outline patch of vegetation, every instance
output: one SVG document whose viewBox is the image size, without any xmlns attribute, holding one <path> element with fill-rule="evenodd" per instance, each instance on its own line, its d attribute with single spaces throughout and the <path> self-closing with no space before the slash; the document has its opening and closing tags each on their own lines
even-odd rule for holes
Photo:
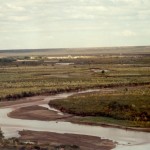
<svg viewBox="0 0 150 150">
<path fill-rule="evenodd" d="M 0 63 L 10 63 L 16 60 L 14 59 L 16 58 L 11 57 L 8 57 L 4 58 L 0 58 Z"/>
<path fill-rule="evenodd" d="M 99 55 L 92 57 L 74 59 L 70 58 L 66 59 L 60 59 L 56 60 L 55 58 L 49 61 L 46 56 L 37 57 L 35 56 L 33 57 L 39 61 L 13 61 L 18 59 L 22 60 L 26 60 L 31 58 L 27 56 L 20 57 L 20 56 L 8 58 L 0 58 L 3 60 L 7 59 L 12 61 L 4 64 L 0 62 L 0 100 L 14 100 L 23 97 L 31 96 L 40 94 L 45 93 L 49 93 L 53 94 L 63 92 L 67 92 L 77 90 L 81 90 L 91 88 L 114 87 L 119 86 L 123 86 L 127 85 L 132 86 L 150 84 L 150 74 L 148 62 L 149 58 L 149 55 L 139 55 L 135 56 L 131 55 L 126 55 L 122 57 L 118 55 L 104 55 L 102 56 Z M 73 63 L 75 64 L 69 65 L 59 65 L 54 62 L 59 62 L 64 63 L 66 62 Z M 105 72 L 94 72 L 93 69 L 102 70 Z M 134 64 L 128 63 L 132 60 Z M 105 70 L 110 70 L 106 73 Z"/>
<path fill-rule="evenodd" d="M 58 146 L 56 146 L 51 150 L 80 150 L 79 146 L 73 145 L 62 145 Z"/>
<path fill-rule="evenodd" d="M 72 96 L 66 99 L 60 100 L 50 101 L 49 104 L 52 107 L 54 107 L 64 112 L 76 115 L 85 117 L 86 116 L 92 116 L 97 118 L 87 118 L 89 120 L 98 121 L 102 122 L 101 117 L 105 117 L 103 119 L 107 117 L 108 117 L 108 120 L 102 120 L 107 123 L 109 119 L 110 122 L 110 118 L 112 118 L 114 123 L 121 122 L 127 123 L 127 126 L 129 126 L 150 127 L 150 98 L 149 100 L 150 94 L 150 90 L 149 86 L 145 87 L 133 88 L 128 89 L 128 91 L 125 89 L 119 90 L 112 93 L 107 93 L 103 94 L 100 92 L 89 93 Z"/>
<path fill-rule="evenodd" d="M 0 127 L 0 142 L 4 137 L 3 133 Z"/>
<path fill-rule="evenodd" d="M 146 123 L 141 121 L 137 121 L 123 120 L 115 119 L 111 117 L 104 117 L 98 116 L 96 117 L 92 116 L 88 116 L 86 117 L 81 117 L 72 119 L 71 121 L 75 123 L 91 124 L 92 126 L 92 124 L 97 125 L 108 125 L 113 126 L 117 125 L 125 127 L 133 127 L 137 128 L 138 127 L 143 128 L 143 127 L 145 128 L 149 128 L 150 126 L 150 122 L 146 122 Z"/>
</svg>

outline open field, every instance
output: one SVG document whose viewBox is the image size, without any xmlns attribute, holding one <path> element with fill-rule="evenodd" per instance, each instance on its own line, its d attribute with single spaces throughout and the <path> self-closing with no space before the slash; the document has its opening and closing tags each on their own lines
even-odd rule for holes
<svg viewBox="0 0 150 150">
<path fill-rule="evenodd" d="M 44 49 L 26 49 L 18 50 L 20 49 L 4 50 L 0 50 L 1 57 L 2 56 L 6 57 L 9 56 L 23 56 L 40 55 L 38 56 L 45 55 L 64 55 L 85 55 L 89 54 L 89 55 L 106 54 L 149 54 L 150 48 L 150 46 L 126 46 L 122 47 L 98 47 L 80 48 L 62 48 Z"/>
<path fill-rule="evenodd" d="M 122 55 L 118 54 L 102 54 L 100 55 L 66 55 L 54 57 L 50 56 L 17 56 L 11 57 L 1 58 L 0 65 L 0 100 L 2 101 L 15 100 L 23 97 L 27 97 L 35 95 L 48 94 L 54 94 L 62 92 L 67 92 L 86 89 L 93 88 L 118 88 L 116 92 L 103 94 L 99 93 L 86 95 L 82 96 L 71 97 L 67 99 L 67 101 L 60 100 L 51 102 L 52 106 L 62 110 L 76 115 L 87 116 L 96 116 L 95 118 L 91 118 L 92 121 L 97 122 L 103 120 L 107 122 L 108 118 L 115 119 L 123 120 L 124 124 L 127 120 L 127 124 L 132 126 L 149 127 L 150 109 L 149 103 L 149 99 L 150 71 L 150 54 L 126 54 Z M 97 118 L 97 116 L 102 117 L 108 117 L 106 119 L 102 118 Z M 139 123 L 139 121 L 144 121 L 144 123 Z M 89 118 L 84 118 L 88 120 L 89 122 Z"/>
<path fill-rule="evenodd" d="M 29 53 L 26 50 L 21 53 L 15 51 L 11 53 L 7 52 L 5 53 L 0 51 L 1 56 L 0 59 L 0 108 L 7 108 L 11 107 L 15 110 L 8 114 L 6 114 L 10 117 L 18 118 L 30 121 L 37 120 L 48 121 L 52 120 L 67 121 L 80 124 L 100 125 L 104 126 L 106 125 L 125 128 L 130 127 L 137 130 L 149 132 L 150 126 L 150 58 L 149 47 L 133 47 L 129 47 L 133 50 L 131 53 L 130 49 L 124 53 L 127 47 L 122 49 L 120 48 L 117 49 L 116 53 L 112 54 L 115 49 L 108 52 L 104 53 L 105 49 L 98 53 L 99 49 L 94 49 L 93 54 L 90 48 L 88 49 L 87 54 L 83 54 L 80 49 L 76 54 L 67 54 L 66 49 L 63 54 L 51 53 L 46 51 L 42 53 L 41 50 L 37 55 L 34 50 Z M 42 142 L 44 138 L 60 144 L 65 144 L 67 150 L 70 148 L 70 143 L 76 146 L 72 148 L 78 149 L 83 146 L 90 148 L 89 144 L 90 142 L 94 143 L 92 138 L 88 141 L 89 143 L 73 143 L 74 141 L 75 135 L 65 135 L 63 138 L 68 138 L 72 137 L 72 141 L 68 143 L 63 142 L 61 134 L 57 134 L 45 132 L 46 137 L 39 138 L 40 132 L 24 131 L 20 133 L 26 142 L 29 139 Z M 58 115 L 58 113 L 42 107 L 39 105 L 44 98 L 50 95 L 66 92 L 71 92 L 84 90 L 86 89 L 101 89 L 100 92 L 84 93 L 71 96 L 65 99 L 54 100 L 49 102 L 49 105 L 64 112 L 63 116 Z M 113 143 L 107 143 L 109 149 L 114 146 Z M 56 143 L 54 147 L 50 144 L 50 148 L 58 148 Z M 86 140 L 90 137 L 80 137 Z M 55 139 L 51 138 L 51 134 L 55 136 Z M 14 107 L 18 105 L 23 107 Z M 97 146 L 96 142 L 93 146 Z M 141 48 L 144 50 L 141 52 Z M 103 142 L 101 146 L 103 147 Z"/>
<path fill-rule="evenodd" d="M 0 64 L 0 100 L 8 100 L 15 99 L 28 96 L 36 95 L 46 93 L 50 93 L 54 94 L 60 92 L 87 89 L 87 88 L 106 87 L 138 85 L 144 85 L 150 83 L 150 55 L 124 55 L 120 56 L 115 54 L 113 55 L 108 55 L 106 54 L 102 56 L 100 55 L 86 57 L 72 58 L 68 57 L 64 59 L 64 58 L 57 58 L 48 59 L 49 56 L 35 57 L 31 59 L 38 59 L 38 61 L 31 61 L 30 57 L 25 58 L 20 56 L 16 57 L 6 58 L 1 59 Z M 21 59 L 23 61 L 17 61 Z"/>
</svg>

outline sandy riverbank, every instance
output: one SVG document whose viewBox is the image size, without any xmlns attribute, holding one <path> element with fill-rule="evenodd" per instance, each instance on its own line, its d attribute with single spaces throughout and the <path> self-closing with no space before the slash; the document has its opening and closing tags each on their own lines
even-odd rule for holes
<svg viewBox="0 0 150 150">
<path fill-rule="evenodd" d="M 102 139 L 98 137 L 84 135 L 68 134 L 62 134 L 50 132 L 45 132 L 29 131 L 25 130 L 18 133 L 22 136 L 19 139 L 23 141 L 29 140 L 32 141 L 37 142 L 39 144 L 62 145 L 77 145 L 82 150 L 109 150 L 113 148 L 115 148 L 115 142 L 114 144 L 111 140 L 103 139 Z"/>
<path fill-rule="evenodd" d="M 19 139 L 21 141 L 34 141 L 34 142 L 39 144 L 40 145 L 52 145 L 52 147 L 62 145 L 77 145 L 82 150 L 110 150 L 115 147 L 116 143 L 110 140 L 104 139 L 102 139 L 98 137 L 84 135 L 70 134 L 64 134 L 49 132 L 38 131 L 34 131 L 22 130 L 24 131 L 19 131 L 20 136 Z M 4 106 L 1 108 L 11 108 L 15 111 L 10 112 L 7 117 L 22 119 L 47 121 L 56 120 L 60 119 L 67 120 L 68 117 L 71 117 L 71 115 L 67 114 L 60 115 L 59 113 L 52 110 L 50 110 L 41 106 L 37 106 L 43 103 L 47 103 L 42 100 L 47 97 L 43 96 L 36 96 L 28 98 L 22 99 L 19 101 L 15 101 L 14 103 L 10 102 L 3 102 L 1 106 Z M 31 106 L 28 105 L 30 104 Z"/>
<path fill-rule="evenodd" d="M 34 105 L 36 106 L 23 107 L 15 110 L 8 114 L 9 117 L 14 118 L 23 119 L 34 120 L 49 121 L 61 119 L 65 119 L 71 117 L 72 117 L 72 115 L 66 114 L 60 115 L 56 112 L 52 110 L 50 110 L 47 108 L 45 108 L 40 106 Z"/>
</svg>

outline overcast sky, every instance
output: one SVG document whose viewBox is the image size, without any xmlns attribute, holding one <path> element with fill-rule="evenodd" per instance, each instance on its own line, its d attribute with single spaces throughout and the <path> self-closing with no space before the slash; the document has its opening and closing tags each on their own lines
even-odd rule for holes
<svg viewBox="0 0 150 150">
<path fill-rule="evenodd" d="M 150 45 L 150 0 L 0 0 L 0 49 L 9 49 L 32 48 L 43 48 L 76 47 L 90 47 L 113 46 L 141 45 Z"/>
</svg>

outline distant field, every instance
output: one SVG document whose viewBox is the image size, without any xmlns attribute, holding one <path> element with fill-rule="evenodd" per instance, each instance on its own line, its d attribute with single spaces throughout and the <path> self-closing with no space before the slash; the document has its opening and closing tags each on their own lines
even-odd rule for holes
<svg viewBox="0 0 150 150">
<path fill-rule="evenodd" d="M 23 56 L 40 55 L 84 55 L 91 54 L 89 55 L 100 54 L 146 54 L 150 53 L 150 46 L 128 46 L 124 47 L 102 47 L 92 48 L 94 47 L 88 48 L 62 48 L 44 49 L 26 49 L 18 50 L 20 49 L 14 50 L 0 50 L 0 55 L 5 57 L 8 56 Z"/>
<path fill-rule="evenodd" d="M 0 58 L 0 101 L 16 100 L 22 97 L 26 97 L 41 94 L 54 94 L 64 92 L 94 88 L 116 88 L 121 89 L 115 93 L 106 95 L 102 95 L 98 93 L 86 95 L 81 95 L 69 98 L 63 101 L 54 101 L 49 104 L 64 111 L 78 115 L 87 116 L 86 118 L 79 120 L 82 122 L 86 121 L 89 122 L 101 122 L 116 123 L 116 119 L 119 124 L 125 123 L 131 126 L 149 127 L 150 109 L 149 99 L 150 73 L 150 54 L 144 54 L 137 54 L 133 53 L 129 54 L 122 54 L 118 53 L 114 54 L 90 54 L 78 55 L 80 54 L 72 55 L 56 55 L 58 56 L 50 55 L 30 55 L 30 54 L 22 56 L 14 51 L 15 56 L 11 56 Z M 144 47 L 139 47 L 133 52 L 136 52 Z M 149 50 L 149 47 L 145 47 L 146 50 Z M 86 52 L 93 53 L 90 50 Z M 118 121 L 123 120 L 125 121 Z"/>
<path fill-rule="evenodd" d="M 137 84 L 149 84 L 150 80 L 150 70 L 149 66 L 150 62 L 149 56 L 142 55 L 134 56 L 130 55 L 125 57 L 116 57 L 116 55 L 106 55 L 104 56 L 97 56 L 90 58 L 80 58 L 74 59 L 70 58 L 64 59 L 54 59 L 49 62 L 46 56 L 41 57 L 37 57 L 38 61 L 26 61 L 26 59 L 30 59 L 28 57 L 24 58 L 16 57 L 12 57 L 0 62 L 0 96 L 1 100 L 4 99 L 15 99 L 21 97 L 39 94 L 44 93 L 56 93 L 62 91 L 66 91 L 100 87 L 107 87 L 127 85 Z M 16 59 L 20 59 L 23 61 L 16 61 Z M 71 63 L 70 65 L 67 63 Z"/>
</svg>

